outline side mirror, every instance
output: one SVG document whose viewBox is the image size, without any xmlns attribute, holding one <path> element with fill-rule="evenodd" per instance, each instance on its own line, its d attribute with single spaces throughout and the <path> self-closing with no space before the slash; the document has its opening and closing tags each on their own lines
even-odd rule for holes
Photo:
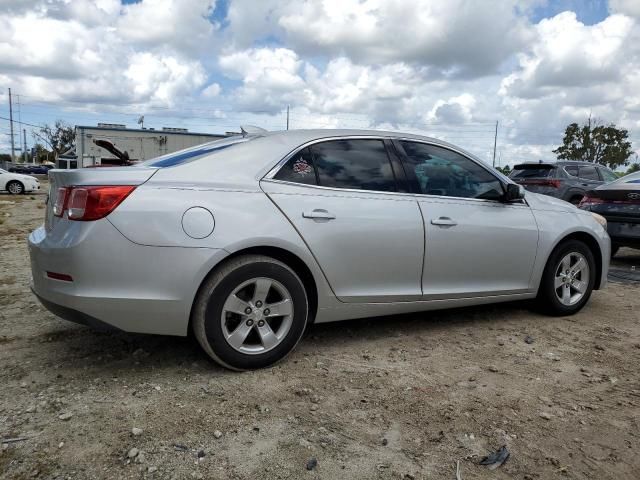
<svg viewBox="0 0 640 480">
<path fill-rule="evenodd" d="M 506 191 L 504 197 L 504 201 L 508 202 L 512 202 L 524 199 L 525 195 L 525 189 L 520 185 L 510 183 L 506 185 Z"/>
</svg>

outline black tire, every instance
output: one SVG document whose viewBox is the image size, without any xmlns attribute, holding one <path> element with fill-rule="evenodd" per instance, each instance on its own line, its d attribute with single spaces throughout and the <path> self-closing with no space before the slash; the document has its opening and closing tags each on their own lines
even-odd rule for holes
<svg viewBox="0 0 640 480">
<path fill-rule="evenodd" d="M 19 181 L 15 180 L 11 180 L 13 181 L 9 181 L 6 185 L 6 190 L 11 194 L 15 194 L 17 195 L 25 193 L 24 185 Z"/>
<path fill-rule="evenodd" d="M 544 312 L 553 316 L 565 316 L 572 315 L 580 311 L 588 301 L 593 290 L 596 280 L 596 265 L 594 256 L 592 252 L 586 244 L 577 240 L 570 240 L 562 243 L 556 247 L 550 256 L 544 270 L 536 301 L 539 308 Z M 572 305 L 565 305 L 558 299 L 554 286 L 556 273 L 563 258 L 570 253 L 578 253 L 584 256 L 589 267 L 589 275 L 587 287 L 581 299 L 576 303 Z"/>
<path fill-rule="evenodd" d="M 284 263 L 270 257 L 258 255 L 247 255 L 233 259 L 214 272 L 202 285 L 195 301 L 192 316 L 192 326 L 194 334 L 200 345 L 211 358 L 224 367 L 239 371 L 263 368 L 270 366 L 286 357 L 295 347 L 304 333 L 309 316 L 307 293 L 302 282 L 296 273 Z M 237 287 L 248 281 L 257 277 L 272 279 L 284 286 L 291 296 L 292 306 L 292 321 L 288 331 L 276 346 L 263 353 L 252 354 L 242 353 L 228 343 L 223 332 L 222 319 L 223 308 L 227 299 Z"/>
<path fill-rule="evenodd" d="M 577 206 L 580 203 L 584 196 L 582 195 L 572 195 L 574 196 L 570 197 L 569 202 L 570 203 Z"/>
</svg>

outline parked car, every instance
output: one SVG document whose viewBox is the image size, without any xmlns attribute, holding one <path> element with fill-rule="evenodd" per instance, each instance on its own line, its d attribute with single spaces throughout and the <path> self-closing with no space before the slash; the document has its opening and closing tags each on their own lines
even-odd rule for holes
<svg viewBox="0 0 640 480">
<path fill-rule="evenodd" d="M 559 161 L 555 163 L 525 163 L 516 165 L 510 174 L 510 178 L 530 191 L 556 197 L 576 205 L 580 203 L 586 192 L 604 183 L 612 182 L 618 178 L 614 172 L 603 166 L 587 162 L 565 161 Z"/>
<path fill-rule="evenodd" d="M 14 173 L 18 173 L 32 175 L 36 174 L 47 175 L 49 170 L 54 167 L 47 165 L 36 165 L 20 164 L 9 168 L 9 172 Z"/>
<path fill-rule="evenodd" d="M 49 310 L 64 318 L 85 324 L 134 332 L 184 336 L 191 330 L 209 356 L 228 368 L 243 370 L 269 366 L 293 350 L 308 324 L 534 298 L 551 315 L 573 315 L 583 307 L 594 290 L 605 286 L 610 256 L 610 242 L 603 217 L 581 210 L 559 200 L 527 191 L 462 149 L 435 139 L 415 135 L 355 130 L 312 130 L 254 134 L 232 137 L 163 156 L 132 167 L 50 171 L 51 195 L 47 206 L 45 225 L 30 233 L 29 240 L 34 292 Z"/>
<path fill-rule="evenodd" d="M 11 194 L 19 194 L 36 191 L 40 189 L 39 181 L 35 178 L 27 175 L 12 173 L 2 169 L 0 169 L 0 191 L 7 191 Z"/>
<path fill-rule="evenodd" d="M 596 188 L 588 192 L 580 203 L 579 208 L 600 214 L 607 219 L 607 227 L 612 243 L 612 256 L 622 247 L 640 248 L 640 171 L 618 179 L 613 182 Z"/>
</svg>

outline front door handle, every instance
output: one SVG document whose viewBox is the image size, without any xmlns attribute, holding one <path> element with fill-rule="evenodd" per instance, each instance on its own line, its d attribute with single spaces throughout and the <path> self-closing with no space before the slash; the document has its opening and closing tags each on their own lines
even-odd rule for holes
<svg viewBox="0 0 640 480">
<path fill-rule="evenodd" d="M 457 222 L 448 217 L 440 217 L 437 219 L 432 219 L 431 222 L 432 225 L 443 226 L 456 226 Z"/>
<path fill-rule="evenodd" d="M 315 209 L 310 212 L 303 212 L 302 214 L 303 218 L 318 219 L 328 220 L 332 220 L 336 218 L 336 216 L 323 209 Z"/>
</svg>

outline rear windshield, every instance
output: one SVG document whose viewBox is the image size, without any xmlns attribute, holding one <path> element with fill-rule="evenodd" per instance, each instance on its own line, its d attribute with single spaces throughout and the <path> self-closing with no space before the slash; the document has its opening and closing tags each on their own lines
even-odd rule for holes
<svg viewBox="0 0 640 480">
<path fill-rule="evenodd" d="M 551 172 L 553 171 L 554 167 L 548 166 L 528 166 L 516 165 L 510 176 L 512 178 L 544 178 L 550 176 Z"/>
<path fill-rule="evenodd" d="M 140 166 L 162 168 L 175 166 L 192 161 L 204 156 L 214 154 L 250 140 L 251 138 L 246 138 L 236 136 L 207 143 L 176 152 L 151 159 L 136 165 Z"/>
</svg>

